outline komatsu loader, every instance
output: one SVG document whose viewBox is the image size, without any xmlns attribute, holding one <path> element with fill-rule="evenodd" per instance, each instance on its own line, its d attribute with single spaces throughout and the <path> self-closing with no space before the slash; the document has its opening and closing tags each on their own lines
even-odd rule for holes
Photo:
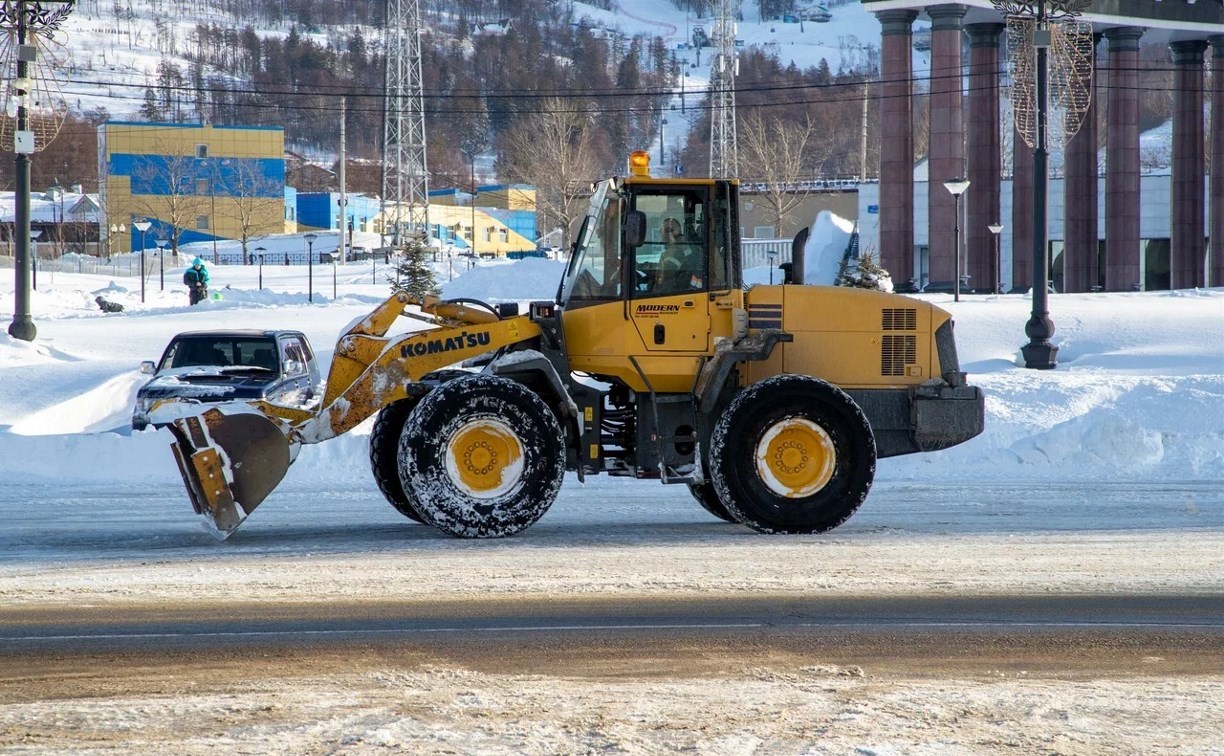
<svg viewBox="0 0 1224 756">
<path fill-rule="evenodd" d="M 566 472 L 646 478 L 687 486 L 698 503 L 714 516 L 767 533 L 814 533 L 834 528 L 852 515 L 868 495 L 879 458 L 944 449 L 979 435 L 984 425 L 984 394 L 960 372 L 950 313 L 916 298 L 859 289 L 791 284 L 742 286 L 737 180 L 650 178 L 647 157 L 635 152 L 627 175 L 596 184 L 555 301 L 532 302 L 524 314 L 514 305 L 428 298 L 418 303 L 397 292 L 339 337 L 320 405 L 309 410 L 258 402 L 224 404 L 170 423 L 174 452 L 194 508 L 221 538 L 230 535 L 281 480 L 300 447 L 342 435 L 376 413 L 368 450 L 374 477 L 387 500 L 403 515 L 456 536 L 481 538 L 509 536 L 535 523 L 554 501 Z M 401 314 L 430 320 L 434 327 L 388 338 L 390 327 Z"/>
</svg>

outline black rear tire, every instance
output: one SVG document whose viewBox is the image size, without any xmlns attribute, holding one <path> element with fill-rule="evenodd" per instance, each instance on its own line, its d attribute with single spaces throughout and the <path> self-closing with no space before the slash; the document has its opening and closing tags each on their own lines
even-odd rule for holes
<svg viewBox="0 0 1224 756">
<path fill-rule="evenodd" d="M 378 413 L 370 438 L 370 462 L 375 482 L 389 503 L 401 514 L 418 523 L 425 523 L 416 509 L 415 502 L 407 496 L 400 481 L 398 454 L 399 440 L 407 419 L 420 400 L 420 396 L 413 396 L 388 404 Z M 444 382 L 472 374 L 467 371 L 452 369 L 444 369 L 427 374 L 422 380 Z"/>
<path fill-rule="evenodd" d="M 534 524 L 554 502 L 565 473 L 565 444 L 563 430 L 549 407 L 533 391 L 509 379 L 485 374 L 475 374 L 444 384 L 422 398 L 408 420 L 399 442 L 400 481 L 407 496 L 416 502 L 416 511 L 430 524 L 451 535 L 470 538 L 492 538 L 510 536 Z"/>
<path fill-rule="evenodd" d="M 689 483 L 690 492 L 704 510 L 714 516 L 729 523 L 738 523 L 738 521 L 721 502 L 710 480 L 703 483 Z"/>
<path fill-rule="evenodd" d="M 863 502 L 873 482 L 876 458 L 874 438 L 869 422 L 857 404 L 842 390 L 824 381 L 807 376 L 779 375 L 749 386 L 734 399 L 716 424 L 710 441 L 711 479 L 719 498 L 733 518 L 763 533 L 821 533 L 837 526 L 851 516 Z"/>
</svg>

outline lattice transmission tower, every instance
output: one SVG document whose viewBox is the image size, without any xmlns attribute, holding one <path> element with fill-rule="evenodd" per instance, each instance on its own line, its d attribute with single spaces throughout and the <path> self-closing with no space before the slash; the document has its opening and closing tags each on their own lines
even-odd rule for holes
<svg viewBox="0 0 1224 756">
<path fill-rule="evenodd" d="M 384 207 L 384 235 L 390 225 L 393 247 L 400 247 L 408 234 L 428 240 L 428 180 L 420 47 L 420 13 L 418 0 L 387 0 L 384 40 L 386 60 L 382 192 Z"/>
<path fill-rule="evenodd" d="M 714 56 L 711 60 L 710 89 L 711 121 L 710 148 L 710 176 L 716 178 L 738 177 L 738 156 L 734 84 L 739 65 L 735 47 L 736 24 L 734 15 L 738 7 L 738 0 L 714 0 L 716 14 L 713 23 L 713 38 Z"/>
</svg>

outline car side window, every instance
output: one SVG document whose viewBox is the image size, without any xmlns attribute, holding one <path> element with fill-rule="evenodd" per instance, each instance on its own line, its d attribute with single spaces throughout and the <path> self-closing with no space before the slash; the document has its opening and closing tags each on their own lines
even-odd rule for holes
<svg viewBox="0 0 1224 756">
<path fill-rule="evenodd" d="M 287 338 L 282 343 L 283 350 L 282 354 L 285 374 L 289 376 L 297 376 L 305 374 L 307 362 L 305 347 L 299 338 Z"/>
</svg>

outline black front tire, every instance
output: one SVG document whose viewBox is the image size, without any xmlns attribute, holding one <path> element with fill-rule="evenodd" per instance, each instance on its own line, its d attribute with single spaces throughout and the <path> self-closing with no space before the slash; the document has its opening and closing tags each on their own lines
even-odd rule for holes
<svg viewBox="0 0 1224 756">
<path fill-rule="evenodd" d="M 400 481 L 407 496 L 416 502 L 416 510 L 426 522 L 451 535 L 470 538 L 497 538 L 515 534 L 539 520 L 555 500 L 565 473 L 565 435 L 553 412 L 537 394 L 510 379 L 484 374 L 476 374 L 446 383 L 423 397 L 409 418 L 399 442 Z"/>
<path fill-rule="evenodd" d="M 715 426 L 710 443 L 711 479 L 719 498 L 733 518 L 761 532 L 794 534 L 823 532 L 838 526 L 853 514 L 865 499 L 874 479 L 876 451 L 872 429 L 862 410 L 845 392 L 827 382 L 807 376 L 779 375 L 749 386 L 733 400 Z"/>
<path fill-rule="evenodd" d="M 398 463 L 398 449 L 400 436 L 408 417 L 419 401 L 418 397 L 410 397 L 392 403 L 382 408 L 378 414 L 370 438 L 370 462 L 374 478 L 381 492 L 395 510 L 417 523 L 425 522 L 416 510 L 415 503 L 406 494 L 400 481 Z"/>
<path fill-rule="evenodd" d="M 380 410 L 371 433 L 369 450 L 372 472 L 376 483 L 386 499 L 397 511 L 415 522 L 424 523 L 423 519 L 417 511 L 415 502 L 406 494 L 400 480 L 398 453 L 400 437 L 409 416 L 420 400 L 417 395 L 391 403 Z M 455 369 L 443 369 L 428 374 L 421 380 L 444 382 L 467 376 L 471 372 Z"/>
<path fill-rule="evenodd" d="M 714 516 L 729 523 L 738 523 L 737 519 L 728 511 L 719 498 L 714 486 L 709 480 L 703 483 L 689 483 L 690 492 L 704 510 Z"/>
</svg>

